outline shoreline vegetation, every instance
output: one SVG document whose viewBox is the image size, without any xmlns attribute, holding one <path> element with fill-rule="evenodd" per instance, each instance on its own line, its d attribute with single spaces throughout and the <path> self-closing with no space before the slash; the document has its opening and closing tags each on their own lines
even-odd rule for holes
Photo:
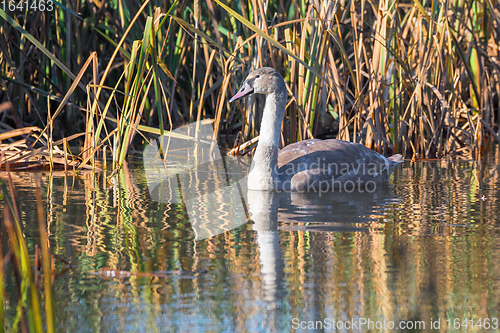
<svg viewBox="0 0 500 333">
<path fill-rule="evenodd" d="M 409 160 L 463 156 L 479 159 L 499 137 L 500 93 L 500 4 L 488 0 L 456 1 L 320 1 L 276 0 L 265 3 L 258 0 L 246 2 L 212 0 L 205 2 L 118 1 L 114 4 L 77 1 L 66 5 L 54 4 L 52 11 L 14 10 L 0 9 L 2 20 L 0 28 L 1 47 L 0 134 L 2 150 L 11 170 L 50 169 L 120 169 L 130 149 L 137 150 L 154 138 L 184 124 L 213 118 L 215 135 L 231 148 L 231 154 L 245 154 L 255 147 L 262 101 L 258 96 L 229 106 L 228 100 L 251 68 L 270 66 L 279 70 L 286 79 L 290 99 L 282 129 L 281 146 L 304 139 L 332 137 L 359 143 L 386 155 L 400 153 Z"/>
</svg>

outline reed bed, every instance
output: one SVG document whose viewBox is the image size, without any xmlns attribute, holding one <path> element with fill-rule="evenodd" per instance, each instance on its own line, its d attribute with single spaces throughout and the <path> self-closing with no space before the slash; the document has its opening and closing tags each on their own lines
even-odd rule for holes
<svg viewBox="0 0 500 333">
<path fill-rule="evenodd" d="M 0 127 L 4 132 L 37 126 L 39 139 L 44 138 L 48 160 L 53 161 L 52 151 L 66 138 L 71 138 L 69 145 L 82 147 L 73 159 L 78 167 L 103 168 L 98 162 L 111 156 L 114 170 L 120 168 L 129 152 L 138 150 L 152 138 L 186 123 L 209 118 L 214 119 L 215 134 L 238 152 L 251 151 L 257 136 L 262 99 L 252 96 L 245 104 L 228 105 L 228 99 L 251 69 L 269 65 L 279 70 L 287 81 L 290 99 L 282 132 L 282 145 L 312 137 L 334 137 L 363 144 L 384 154 L 401 153 L 407 158 L 435 158 L 464 154 L 478 158 L 499 136 L 500 92 L 499 31 L 500 4 L 488 0 L 460 1 L 343 1 L 253 0 L 248 2 L 213 0 L 192 3 L 172 1 L 132 1 L 114 3 L 73 1 L 65 6 L 56 4 L 53 11 L 0 12 L 0 58 L 1 80 L 0 101 L 12 103 L 12 112 L 1 112 Z M 22 130 L 18 136 L 3 139 L 9 146 L 20 140 L 28 140 L 29 134 Z"/>
</svg>

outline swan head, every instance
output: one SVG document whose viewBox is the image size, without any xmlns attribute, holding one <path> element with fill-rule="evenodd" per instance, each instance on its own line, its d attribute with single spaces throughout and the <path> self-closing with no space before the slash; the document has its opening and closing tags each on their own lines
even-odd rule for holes
<svg viewBox="0 0 500 333">
<path fill-rule="evenodd" d="M 262 67 L 250 73 L 246 79 L 237 93 L 230 99 L 230 103 L 254 93 L 267 95 L 274 93 L 281 93 L 286 92 L 286 88 L 284 80 L 280 73 L 274 69 L 269 67 Z"/>
</svg>

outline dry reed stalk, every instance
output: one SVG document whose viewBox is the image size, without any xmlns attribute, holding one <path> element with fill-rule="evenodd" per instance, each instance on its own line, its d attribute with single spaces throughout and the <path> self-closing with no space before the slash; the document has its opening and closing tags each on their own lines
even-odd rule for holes
<svg viewBox="0 0 500 333">
<path fill-rule="evenodd" d="M 197 125 L 196 130 L 196 135 L 198 135 L 199 129 L 199 124 L 201 120 L 201 116 L 204 102 L 203 104 L 207 84 L 210 77 L 211 77 L 210 73 L 212 68 L 212 65 L 216 51 L 214 50 L 213 49 L 208 60 L 205 74 L 201 92 L 200 97 L 200 101 L 199 101 L 197 114 L 196 121 Z"/>
<path fill-rule="evenodd" d="M 234 61 L 236 54 L 234 53 L 229 59 L 225 61 L 225 66 L 224 64 L 225 69 L 223 78 L 222 86 L 218 96 L 217 105 L 217 111 L 215 116 L 214 131 L 214 142 L 216 142 L 220 128 L 220 123 L 222 118 L 223 108 L 227 103 L 227 99 L 226 97 L 228 88 L 232 77 L 231 72 L 232 67 L 233 69 Z M 242 38 L 238 38 L 235 48 L 237 50 L 242 42 Z"/>
</svg>

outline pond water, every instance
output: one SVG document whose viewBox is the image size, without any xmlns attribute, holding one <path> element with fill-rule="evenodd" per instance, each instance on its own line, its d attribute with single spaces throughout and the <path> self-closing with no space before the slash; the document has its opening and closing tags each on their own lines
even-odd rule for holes
<svg viewBox="0 0 500 333">
<path fill-rule="evenodd" d="M 180 196 L 174 198 L 150 191 L 142 162 L 129 163 L 115 176 L 85 172 L 75 176 L 62 173 L 12 173 L 29 250 L 32 255 L 39 240 L 37 205 L 34 187 L 42 187 L 51 252 L 71 263 L 70 269 L 56 259 L 56 276 L 53 283 L 56 323 L 61 332 L 266 332 L 313 331 L 397 331 L 412 327 L 414 331 L 477 331 L 489 324 L 490 331 L 500 331 L 500 156 L 497 149 L 484 161 L 442 161 L 406 162 L 394 172 L 389 185 L 379 186 L 372 192 L 297 194 L 248 193 L 243 185 L 231 180 L 231 175 L 241 178 L 238 171 L 224 175 L 228 191 L 222 193 L 197 193 L 211 187 L 219 178 L 175 179 L 165 187 L 182 185 L 184 180 L 193 186 L 181 187 Z M 15 282 L 13 276 L 6 276 L 7 304 L 16 304 Z M 16 314 L 15 307 L 6 306 L 7 324 L 12 323 Z M 4 234 L 3 254 L 8 250 Z M 248 166 L 247 159 L 234 160 Z"/>
</svg>

